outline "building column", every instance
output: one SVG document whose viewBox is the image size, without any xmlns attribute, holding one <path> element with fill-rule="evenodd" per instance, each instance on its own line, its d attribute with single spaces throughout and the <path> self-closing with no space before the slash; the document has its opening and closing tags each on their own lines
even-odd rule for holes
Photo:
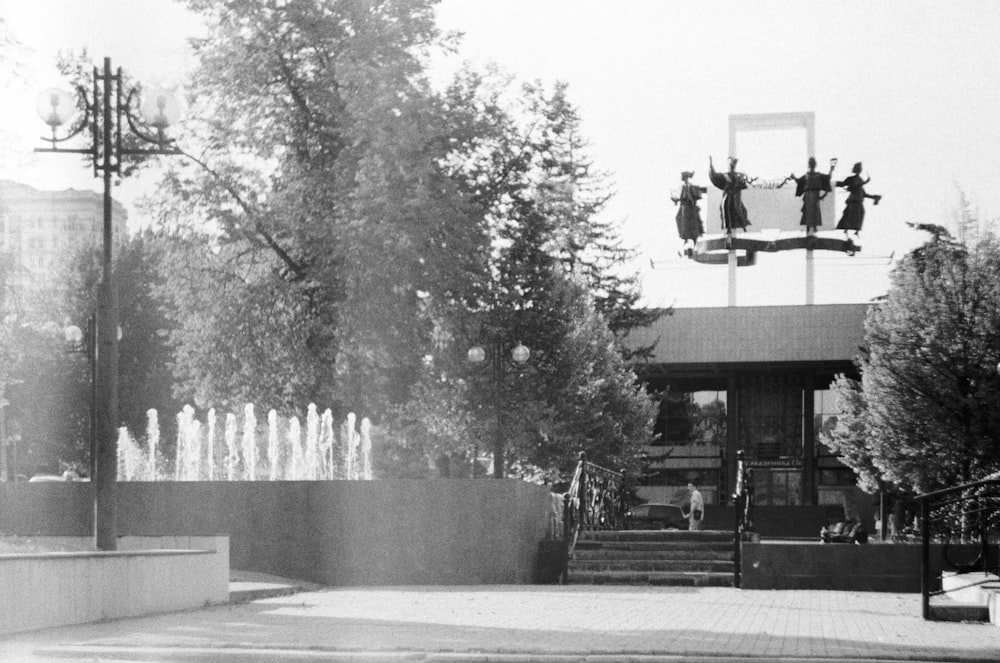
<svg viewBox="0 0 1000 663">
<path fill-rule="evenodd" d="M 816 435 L 815 426 L 815 377 L 812 372 L 808 372 L 803 376 L 802 439 L 802 459 L 801 504 L 806 505 L 813 505 L 817 502 L 815 488 L 815 439 Z"/>
<path fill-rule="evenodd" d="M 738 429 L 739 416 L 738 379 L 735 371 L 730 371 L 727 376 L 727 429 L 726 452 L 726 485 L 720 500 L 720 504 L 730 504 L 735 488 L 735 483 L 737 472 L 737 452 L 740 448 Z"/>
</svg>

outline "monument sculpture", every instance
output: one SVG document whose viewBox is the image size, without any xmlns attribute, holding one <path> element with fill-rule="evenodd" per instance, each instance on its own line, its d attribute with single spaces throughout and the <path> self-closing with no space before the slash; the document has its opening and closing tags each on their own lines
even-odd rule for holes
<svg viewBox="0 0 1000 663">
<path fill-rule="evenodd" d="M 815 114 L 811 112 L 730 115 L 729 168 L 723 172 L 716 171 L 711 154 L 709 158 L 709 178 L 713 187 L 699 187 L 691 182 L 694 172 L 685 170 L 681 175 L 684 186 L 670 198 L 679 208 L 676 215 L 677 231 L 683 242 L 682 255 L 702 264 L 726 264 L 729 268 L 729 305 L 736 305 L 736 268 L 755 265 L 759 254 L 801 250 L 805 258 L 806 303 L 813 304 L 814 282 L 814 255 L 816 251 L 831 251 L 853 256 L 862 249 L 856 241 L 865 218 L 864 200 L 871 197 L 877 205 L 882 196 L 867 193 L 864 188 L 871 178 L 862 175 L 862 163 L 855 163 L 852 175 L 834 184 L 833 175 L 838 159 L 830 158 L 828 172 L 817 172 L 815 153 Z M 743 132 L 787 131 L 804 132 L 808 170 L 802 175 L 749 177 L 737 169 L 737 138 Z M 836 229 L 845 231 L 844 239 L 820 232 L 826 216 L 829 230 L 836 215 L 834 186 L 845 188 L 849 193 L 845 209 Z M 697 205 L 703 197 L 707 201 L 704 211 Z M 766 151 L 771 142 L 757 140 Z M 796 182 L 795 192 L 784 184 Z M 782 141 L 775 137 L 774 144 L 779 149 Z M 742 229 L 743 233 L 735 234 L 733 229 Z M 780 166 L 778 172 L 789 172 Z M 751 215 L 754 227 L 751 232 Z"/>
<path fill-rule="evenodd" d="M 793 172 L 789 178 L 797 183 L 795 195 L 802 198 L 802 214 L 800 224 L 806 227 L 807 234 L 814 234 L 822 222 L 820 203 L 832 189 L 831 184 L 832 174 L 837 162 L 836 158 L 830 159 L 830 172 L 826 174 L 816 172 L 817 161 L 813 156 L 808 158 L 808 171 L 800 177 L 796 177 Z"/>
<path fill-rule="evenodd" d="M 690 180 L 694 175 L 694 171 L 685 171 L 681 173 L 683 185 L 677 197 L 671 197 L 672 202 L 679 206 L 676 217 L 677 228 L 679 237 L 683 240 L 684 254 L 688 256 L 692 254 L 695 243 L 705 233 L 698 203 L 703 194 L 707 192 L 706 188 L 693 184 Z"/>
<path fill-rule="evenodd" d="M 855 237 L 859 236 L 865 216 L 864 203 L 865 198 L 870 198 L 874 200 L 874 205 L 878 205 L 882 196 L 875 194 L 868 194 L 863 187 L 870 182 L 870 177 L 862 177 L 862 163 L 858 162 L 853 165 L 852 175 L 840 181 L 836 182 L 836 186 L 844 188 L 848 191 L 848 196 L 842 216 L 837 226 L 837 230 L 843 230 L 847 238 L 849 231 L 854 231 Z"/>
<path fill-rule="evenodd" d="M 751 225 L 746 208 L 742 201 L 742 193 L 755 179 L 749 178 L 743 173 L 736 171 L 738 159 L 729 157 L 729 171 L 721 174 L 715 170 L 711 155 L 709 157 L 710 179 L 713 185 L 724 192 L 720 209 L 723 227 L 727 234 L 732 234 L 733 228 L 739 228 L 745 231 L 747 226 Z"/>
</svg>

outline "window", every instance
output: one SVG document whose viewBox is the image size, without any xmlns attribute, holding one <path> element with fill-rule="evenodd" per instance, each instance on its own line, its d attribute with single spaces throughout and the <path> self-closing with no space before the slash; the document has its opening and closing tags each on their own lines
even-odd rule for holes
<svg viewBox="0 0 1000 663">
<path fill-rule="evenodd" d="M 752 459 L 802 458 L 802 380 L 800 375 L 792 373 L 749 373 L 739 376 L 740 420 L 739 438 L 744 440 Z"/>
<path fill-rule="evenodd" d="M 841 413 L 838 408 L 836 394 L 830 389 L 814 391 L 814 421 L 815 441 L 818 448 L 822 445 L 821 453 L 831 454 L 830 450 L 822 444 L 830 432 L 836 428 Z"/>
<path fill-rule="evenodd" d="M 854 472 L 848 468 L 822 468 L 819 474 L 819 481 L 820 485 L 829 486 L 854 486 L 856 483 L 856 478 Z"/>
<path fill-rule="evenodd" d="M 661 444 L 677 446 L 688 445 L 725 445 L 727 420 L 726 392 L 717 390 L 683 391 L 668 390 L 662 397 L 655 432 Z"/>
</svg>

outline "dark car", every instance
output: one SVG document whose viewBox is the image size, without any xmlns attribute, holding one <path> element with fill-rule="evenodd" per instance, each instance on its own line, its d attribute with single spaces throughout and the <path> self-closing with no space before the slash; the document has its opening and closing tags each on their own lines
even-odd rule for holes
<svg viewBox="0 0 1000 663">
<path fill-rule="evenodd" d="M 625 528 L 630 529 L 689 529 L 689 521 L 684 516 L 682 509 L 677 505 L 648 503 L 632 507 L 625 515 Z"/>
</svg>

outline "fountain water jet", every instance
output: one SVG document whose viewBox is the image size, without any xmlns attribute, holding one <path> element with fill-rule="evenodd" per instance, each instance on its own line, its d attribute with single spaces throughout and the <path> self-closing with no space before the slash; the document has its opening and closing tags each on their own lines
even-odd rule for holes
<svg viewBox="0 0 1000 663">
<path fill-rule="evenodd" d="M 118 472 L 120 480 L 174 480 L 179 481 L 230 480 L 302 480 L 371 479 L 371 422 L 366 418 L 361 420 L 359 433 L 355 414 L 349 414 L 336 435 L 332 412 L 327 408 L 321 416 L 313 403 L 307 410 L 304 435 L 298 416 L 289 417 L 283 429 L 278 415 L 273 409 L 268 412 L 265 444 L 258 445 L 258 424 L 252 403 L 244 408 L 242 431 L 235 413 L 226 414 L 222 435 L 225 445 L 215 444 L 218 433 L 216 411 L 210 408 L 205 425 L 196 419 L 194 407 L 186 406 L 176 417 L 178 427 L 173 472 L 159 470 L 166 465 L 159 457 L 160 434 L 156 410 L 149 410 L 145 444 L 141 445 L 123 427 L 118 444 Z"/>
</svg>

